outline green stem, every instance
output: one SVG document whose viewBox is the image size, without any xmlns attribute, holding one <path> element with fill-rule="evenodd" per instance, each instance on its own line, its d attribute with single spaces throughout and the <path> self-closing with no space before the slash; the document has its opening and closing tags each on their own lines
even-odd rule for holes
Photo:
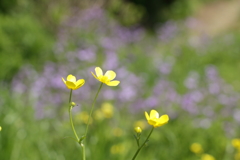
<svg viewBox="0 0 240 160">
<path fill-rule="evenodd" d="M 84 144 L 80 143 L 79 142 L 79 140 L 80 140 L 77 134 L 73 123 L 72 116 L 71 112 L 73 107 L 71 103 L 72 95 L 72 89 L 70 90 L 69 105 L 69 111 L 68 109 L 69 113 L 70 122 L 72 130 L 73 131 L 77 141 L 79 143 L 81 147 L 82 147 L 83 155 L 83 160 L 86 160 L 85 155 L 85 149 Z"/>
<path fill-rule="evenodd" d="M 86 158 L 85 153 L 85 147 L 83 143 L 80 144 L 80 145 L 82 148 L 83 156 L 83 160 L 87 160 L 86 159 L 85 156 Z"/>
<path fill-rule="evenodd" d="M 132 159 L 132 160 L 136 160 L 135 159 L 140 151 L 146 143 L 151 135 L 154 129 L 154 128 L 153 126 L 148 136 L 144 142 L 138 149 Z"/>
<path fill-rule="evenodd" d="M 90 121 L 93 111 L 96 100 L 100 91 L 102 87 L 103 83 L 101 83 L 99 88 L 97 92 L 93 102 L 92 105 L 90 113 L 87 124 L 86 130 L 84 136 L 84 138 L 86 138 L 88 131 L 88 129 Z"/>
<path fill-rule="evenodd" d="M 72 130 L 73 131 L 75 136 L 77 140 L 78 143 L 79 139 L 79 138 L 75 130 L 72 118 L 71 110 L 72 110 L 71 100 L 72 98 L 72 88 L 70 91 L 69 104 L 69 111 L 68 109 L 69 113 L 70 122 Z"/>
</svg>

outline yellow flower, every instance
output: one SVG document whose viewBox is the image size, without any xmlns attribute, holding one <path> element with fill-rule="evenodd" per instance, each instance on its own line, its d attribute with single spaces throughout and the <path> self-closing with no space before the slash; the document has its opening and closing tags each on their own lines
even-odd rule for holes
<svg viewBox="0 0 240 160">
<path fill-rule="evenodd" d="M 2 128 L 0 125 L 0 130 L 1 132 Z"/>
<path fill-rule="evenodd" d="M 193 153 L 198 154 L 203 153 L 203 150 L 201 144 L 197 143 L 193 143 L 190 147 L 190 149 Z"/>
<path fill-rule="evenodd" d="M 150 115 L 150 117 L 147 112 L 145 112 L 145 116 L 149 124 L 155 127 L 155 128 L 158 127 L 159 127 L 167 123 L 168 123 L 169 119 L 168 115 L 163 115 L 160 117 L 159 118 L 159 113 L 155 110 L 151 110 Z"/>
<path fill-rule="evenodd" d="M 103 120 L 104 118 L 104 116 L 101 110 L 102 109 L 96 109 L 94 112 L 93 116 L 94 118 L 95 119 L 99 121 Z"/>
<path fill-rule="evenodd" d="M 134 129 L 136 133 L 141 133 L 142 131 L 143 130 L 139 127 L 135 127 Z"/>
<path fill-rule="evenodd" d="M 111 103 L 106 102 L 102 104 L 101 109 L 102 112 L 105 118 L 111 118 L 113 115 L 113 107 Z"/>
<path fill-rule="evenodd" d="M 232 143 L 233 147 L 238 148 L 240 148 L 240 139 L 236 139 L 238 138 L 234 139 L 233 138 Z"/>
<path fill-rule="evenodd" d="M 63 83 L 64 82 L 68 89 L 72 89 L 75 90 L 79 88 L 84 85 L 85 81 L 84 79 L 80 79 L 76 81 L 76 77 L 70 74 L 70 75 L 67 76 L 67 80 L 66 82 L 64 78 L 62 78 Z"/>
<path fill-rule="evenodd" d="M 203 154 L 201 157 L 201 160 L 215 160 L 215 158 L 211 155 L 207 154 Z"/>
<path fill-rule="evenodd" d="M 77 114 L 76 117 L 77 120 L 86 124 L 88 123 L 88 119 L 90 118 L 89 123 L 92 124 L 92 120 L 93 122 L 92 118 L 89 117 L 89 113 L 84 111 L 82 112 Z"/>
<path fill-rule="evenodd" d="M 96 75 L 92 72 L 91 72 L 94 77 L 101 82 L 104 83 L 109 86 L 116 86 L 121 82 L 119 81 L 111 81 L 116 77 L 116 73 L 113 71 L 111 70 L 107 71 L 103 76 L 103 72 L 101 68 L 100 67 L 96 67 L 95 70 Z"/>
</svg>

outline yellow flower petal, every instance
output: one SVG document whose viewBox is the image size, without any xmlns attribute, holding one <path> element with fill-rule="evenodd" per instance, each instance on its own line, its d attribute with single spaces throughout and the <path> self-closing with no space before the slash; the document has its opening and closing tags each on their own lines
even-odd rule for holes
<svg viewBox="0 0 240 160">
<path fill-rule="evenodd" d="M 215 159 L 212 155 L 206 154 L 202 154 L 201 159 L 202 160 L 215 160 Z"/>
<path fill-rule="evenodd" d="M 101 68 L 100 67 L 96 67 L 95 70 L 97 78 L 98 77 L 103 76 L 103 73 Z"/>
<path fill-rule="evenodd" d="M 147 112 L 145 110 L 145 116 L 148 121 L 150 118 Z"/>
<path fill-rule="evenodd" d="M 155 118 L 159 118 L 159 113 L 155 110 L 151 110 L 150 115 L 150 119 Z"/>
<path fill-rule="evenodd" d="M 62 78 L 62 80 L 68 89 L 76 90 L 77 89 L 84 85 L 85 81 L 84 79 L 79 79 L 81 80 L 76 81 L 76 77 L 70 74 L 70 75 L 67 76 L 67 78 L 66 82 L 64 78 Z"/>
<path fill-rule="evenodd" d="M 106 83 L 108 86 L 116 86 L 121 82 L 119 81 L 113 81 Z"/>
<path fill-rule="evenodd" d="M 110 81 L 114 79 L 116 77 L 116 73 L 114 71 L 110 70 L 106 72 L 104 76 L 108 77 L 108 81 L 109 79 Z"/>
<path fill-rule="evenodd" d="M 159 113 L 155 110 L 151 110 L 150 113 L 150 117 L 149 115 L 146 111 L 145 114 L 145 116 L 149 124 L 155 127 L 155 128 L 158 127 L 159 127 L 165 124 L 169 121 L 169 119 L 168 115 L 164 115 L 159 118 Z"/>
<path fill-rule="evenodd" d="M 149 119 L 148 122 L 149 124 L 155 126 L 153 127 L 157 127 L 157 121 L 153 119 Z"/>
<path fill-rule="evenodd" d="M 157 124 L 155 124 L 159 127 L 167 123 L 168 123 L 169 119 L 168 115 L 163 115 L 158 119 L 157 120 Z"/>
<path fill-rule="evenodd" d="M 64 78 L 62 78 L 62 80 L 66 85 L 66 82 Z"/>
<path fill-rule="evenodd" d="M 204 153 L 203 152 L 203 150 L 201 144 L 197 143 L 193 143 L 190 147 L 190 149 L 193 153 L 198 154 Z"/>
<path fill-rule="evenodd" d="M 68 74 L 67 81 L 76 82 L 76 77 L 70 74 L 69 76 Z"/>
<path fill-rule="evenodd" d="M 76 87 L 75 83 L 70 81 L 66 81 L 66 86 L 70 89 L 75 89 Z"/>
<path fill-rule="evenodd" d="M 85 81 L 84 79 L 81 79 L 79 80 L 75 83 L 76 87 L 75 89 L 77 89 L 84 85 Z"/>
<path fill-rule="evenodd" d="M 165 114 L 166 115 L 162 115 L 159 119 L 158 121 L 161 123 L 165 123 L 169 121 L 169 116 Z"/>
<path fill-rule="evenodd" d="M 100 79 L 92 72 L 91 72 L 95 79 L 96 78 L 98 80 Z"/>
</svg>

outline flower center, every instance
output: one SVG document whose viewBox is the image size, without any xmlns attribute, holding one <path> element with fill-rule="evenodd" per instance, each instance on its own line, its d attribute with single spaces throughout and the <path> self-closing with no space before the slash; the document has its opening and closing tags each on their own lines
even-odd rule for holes
<svg viewBox="0 0 240 160">
<path fill-rule="evenodd" d="M 101 82 L 106 83 L 108 83 L 110 80 L 109 81 L 108 77 L 104 76 L 102 77 L 101 78 Z"/>
</svg>

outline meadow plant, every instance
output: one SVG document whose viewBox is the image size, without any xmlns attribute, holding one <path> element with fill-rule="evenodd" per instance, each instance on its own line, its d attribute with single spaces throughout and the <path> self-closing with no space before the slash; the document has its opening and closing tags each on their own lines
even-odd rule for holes
<svg viewBox="0 0 240 160">
<path fill-rule="evenodd" d="M 65 92 L 66 88 L 62 83 L 61 77 L 70 73 L 74 73 L 89 81 L 80 88 L 73 91 L 72 99 L 76 99 L 81 103 L 72 108 L 73 118 L 78 126 L 75 130 L 84 130 L 88 122 L 93 125 L 92 130 L 96 131 L 98 137 L 91 136 L 83 140 L 96 149 L 96 154 L 89 155 L 86 147 L 86 156 L 95 159 L 100 156 L 106 160 L 105 150 L 111 151 L 107 158 L 120 160 L 129 154 L 125 146 L 131 146 L 130 140 L 124 141 L 128 135 L 128 130 L 122 128 L 141 127 L 141 137 L 145 136 L 145 131 L 148 127 L 140 117 L 144 111 L 156 110 L 160 113 L 168 113 L 172 123 L 166 126 L 162 136 L 153 134 L 151 138 L 160 139 L 166 145 L 172 145 L 171 153 L 155 141 L 151 141 L 154 147 L 149 150 L 156 150 L 160 148 L 163 152 L 154 152 L 157 154 L 150 154 L 147 158 L 156 156 L 169 159 L 177 159 L 181 157 L 188 159 L 193 159 L 193 154 L 184 148 L 188 148 L 193 140 L 188 137 L 196 134 L 196 140 L 200 139 L 205 151 L 214 155 L 217 160 L 222 158 L 221 152 L 225 151 L 227 142 L 238 135 L 237 126 L 240 121 L 240 111 L 239 106 L 240 98 L 238 78 L 239 74 L 235 73 L 239 57 L 239 34 L 230 34 L 213 39 L 205 35 L 196 35 L 191 32 L 198 24 L 197 20 L 191 18 L 181 22 L 171 20 L 158 29 L 157 36 L 150 35 L 145 29 L 139 27 L 125 28 L 109 17 L 101 7 L 94 6 L 85 10 L 80 11 L 66 18 L 59 28 L 57 41 L 53 49 L 54 58 L 43 64 L 43 70 L 39 71 L 29 64 L 25 64 L 11 82 L 11 98 L 20 99 L 22 106 L 33 106 L 34 120 L 39 121 L 50 120 L 58 118 L 68 127 L 68 116 L 62 106 L 65 106 L 66 98 L 70 94 Z M 121 84 L 116 87 L 105 87 L 98 96 L 98 108 L 94 110 L 91 119 L 87 109 L 92 100 L 88 98 L 95 94 L 95 90 L 99 86 L 89 73 L 94 71 L 96 65 L 116 71 Z M 63 150 L 56 154 L 67 158 L 70 153 Z M 10 116 L 6 116 L 4 121 L 10 126 Z M 136 116 L 140 119 L 129 126 L 128 122 L 133 121 Z M 106 81 L 95 74 L 98 81 Z M 120 114 L 129 118 L 122 120 Z M 103 138 L 110 143 L 100 142 Z M 7 113 L 8 107 L 1 107 L 7 111 L 1 113 Z M 114 137 L 108 136 L 110 130 Z M 139 159 L 146 159 L 143 154 Z M 42 149 L 40 153 L 47 153 Z M 79 86 L 75 84 L 73 88 Z M 95 147 L 100 145 L 105 147 Z"/>
<path fill-rule="evenodd" d="M 238 138 L 236 138 L 231 141 L 232 145 L 234 148 L 235 149 L 234 160 L 240 160 L 240 139 Z"/>
<path fill-rule="evenodd" d="M 120 82 L 120 81 L 116 80 L 112 80 L 117 76 L 115 72 L 111 70 L 107 71 L 103 76 L 103 72 L 100 67 L 96 67 L 95 70 L 96 75 L 92 72 L 91 72 L 94 77 L 95 78 L 99 81 L 101 82 L 98 90 L 97 91 L 96 95 L 92 103 L 92 105 L 88 118 L 86 127 L 85 132 L 79 139 L 79 137 L 75 129 L 73 122 L 72 113 L 72 108 L 77 104 L 74 102 L 72 102 L 72 98 L 73 90 L 74 90 L 78 89 L 84 85 L 85 81 L 86 80 L 82 79 L 76 80 L 76 77 L 72 75 L 68 75 L 66 81 L 63 77 L 62 80 L 68 89 L 70 89 L 69 104 L 69 110 L 68 108 L 69 114 L 70 122 L 72 130 L 75 136 L 74 140 L 81 146 L 82 150 L 82 160 L 86 160 L 85 147 L 84 143 L 84 139 L 87 138 L 88 130 L 92 116 L 95 104 L 98 96 L 103 85 L 104 84 L 108 85 L 109 86 L 118 86 Z M 159 127 L 167 123 L 168 123 L 169 119 L 168 115 L 163 115 L 159 118 L 159 113 L 155 110 L 151 110 L 150 115 L 146 112 L 145 111 L 145 116 L 149 124 L 153 126 L 149 134 L 142 144 L 140 144 L 140 141 L 142 129 L 139 126 L 134 128 L 136 135 L 134 135 L 135 138 L 138 146 L 137 150 L 132 159 L 133 160 L 135 160 L 137 156 L 141 150 L 146 144 L 148 142 L 151 135 L 154 129 L 155 128 Z"/>
<path fill-rule="evenodd" d="M 190 146 L 190 150 L 198 156 L 201 157 L 201 160 L 215 160 L 215 159 L 212 155 L 205 153 L 203 149 L 201 144 L 194 142 L 196 143 L 194 143 Z"/>
</svg>

